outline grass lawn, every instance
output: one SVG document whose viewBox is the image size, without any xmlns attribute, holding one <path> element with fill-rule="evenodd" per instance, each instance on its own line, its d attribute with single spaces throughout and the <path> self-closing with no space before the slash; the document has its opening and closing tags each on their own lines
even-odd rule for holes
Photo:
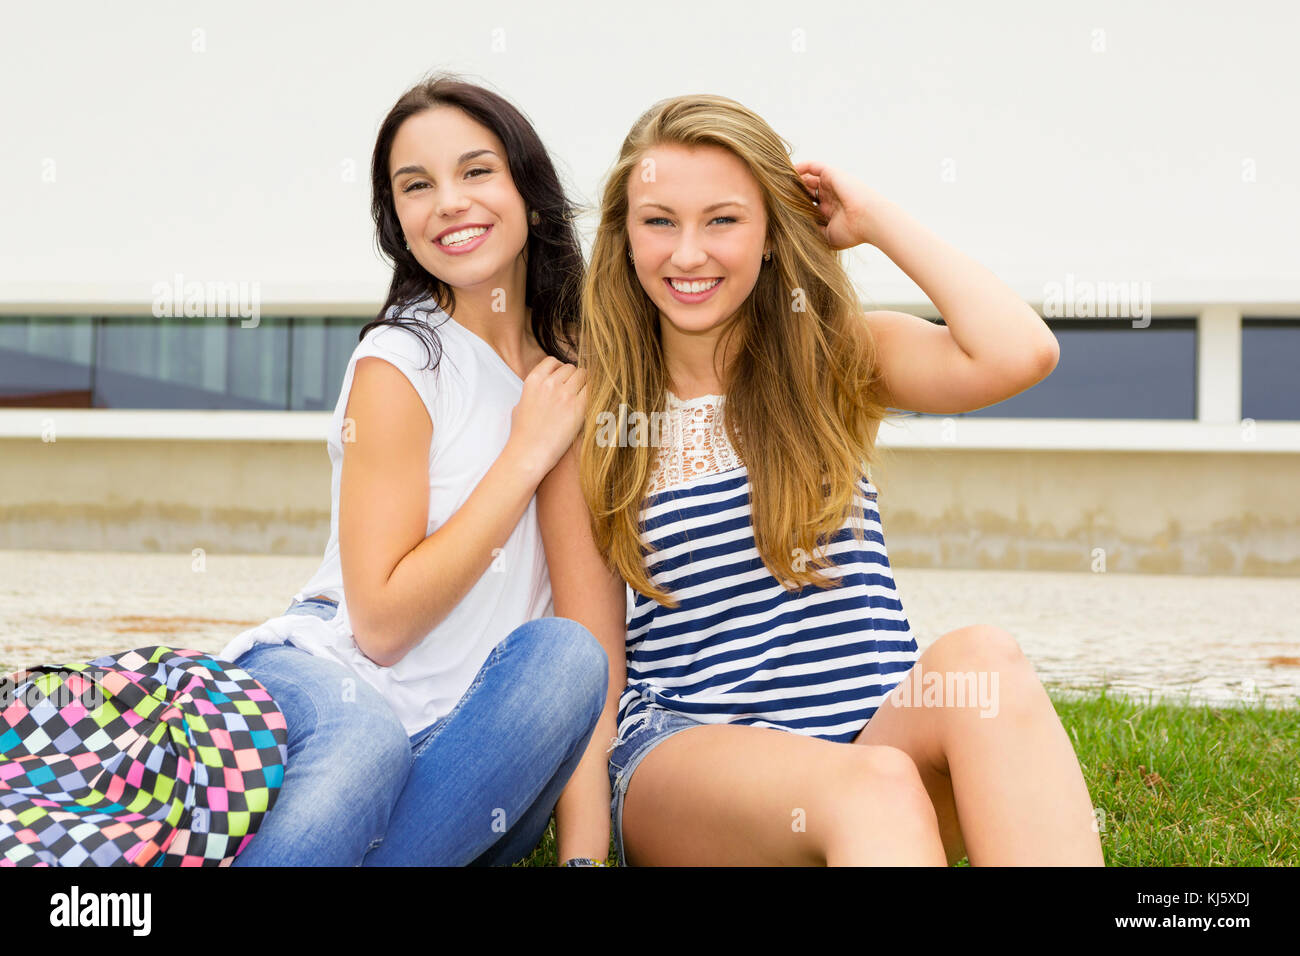
<svg viewBox="0 0 1300 956">
<path fill-rule="evenodd" d="M 1088 697 L 1049 688 L 1054 705 L 1074 744 L 1097 815 L 1103 850 L 1108 866 L 1300 866 L 1300 709 L 1269 708 L 1256 704 L 1230 708 L 1137 701 L 1096 690 Z M 554 821 L 538 847 L 520 866 L 555 865 Z"/>
</svg>

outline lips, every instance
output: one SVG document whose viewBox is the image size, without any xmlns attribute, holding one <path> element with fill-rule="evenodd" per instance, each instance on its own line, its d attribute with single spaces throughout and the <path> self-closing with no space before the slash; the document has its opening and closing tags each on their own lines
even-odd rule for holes
<svg viewBox="0 0 1300 956">
<path fill-rule="evenodd" d="M 490 236 L 493 227 L 489 225 L 468 224 L 445 230 L 433 244 L 437 249 L 446 254 L 455 256 L 468 253 L 480 247 Z M 458 239 L 458 245 L 447 245 L 440 239 Z"/>
<path fill-rule="evenodd" d="M 682 279 L 671 277 L 667 280 L 677 291 L 687 294 L 695 294 L 706 291 L 721 281 L 721 277 L 716 277 L 693 279 Z"/>
<path fill-rule="evenodd" d="M 486 232 L 491 227 L 485 224 L 467 224 L 446 229 L 434 239 L 440 245 L 445 245 L 450 241 L 458 241 L 462 242 L 476 237 Z"/>
<path fill-rule="evenodd" d="M 713 295 L 725 280 L 721 277 L 714 277 L 684 280 L 678 279 L 687 289 L 696 291 L 686 291 L 674 285 L 674 280 L 666 277 L 663 280 L 673 298 L 682 303 L 691 304 L 705 301 Z"/>
</svg>

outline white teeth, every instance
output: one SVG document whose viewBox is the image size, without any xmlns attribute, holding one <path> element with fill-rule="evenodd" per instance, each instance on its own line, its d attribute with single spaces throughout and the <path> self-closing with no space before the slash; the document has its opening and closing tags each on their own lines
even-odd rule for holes
<svg viewBox="0 0 1300 956">
<path fill-rule="evenodd" d="M 701 280 L 686 282 L 682 282 L 673 279 L 669 279 L 672 286 L 678 291 L 689 294 L 698 293 L 709 290 L 722 280 L 719 278 L 708 280 Z"/>
<path fill-rule="evenodd" d="M 439 240 L 439 244 L 446 246 L 460 245 L 481 235 L 487 231 L 487 227 L 471 227 L 447 235 Z"/>
</svg>

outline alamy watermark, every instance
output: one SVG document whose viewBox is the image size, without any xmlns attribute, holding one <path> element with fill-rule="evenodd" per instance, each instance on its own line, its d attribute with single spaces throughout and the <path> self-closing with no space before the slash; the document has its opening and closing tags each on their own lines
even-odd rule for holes
<svg viewBox="0 0 1300 956">
<path fill-rule="evenodd" d="M 979 707 L 981 718 L 996 716 L 999 710 L 998 695 L 999 671 L 924 671 L 919 660 L 906 678 L 912 682 L 888 698 L 892 705 L 898 707 Z"/>
<path fill-rule="evenodd" d="M 241 328 L 256 328 L 260 322 L 260 283 L 256 281 L 186 281 L 181 273 L 176 273 L 171 282 L 164 280 L 154 283 L 151 290 L 153 296 L 152 313 L 155 318 L 172 317 L 241 318 Z"/>
<path fill-rule="evenodd" d="M 107 672 L 100 670 L 90 671 L 37 671 L 16 681 L 9 676 L 0 677 L 0 708 L 5 708 L 20 702 L 30 711 L 47 701 L 55 708 L 61 710 L 75 702 L 79 703 L 88 711 L 94 711 L 103 706 L 104 698 L 101 682 L 105 679 Z M 50 684 L 54 685 L 48 693 L 45 689 Z"/>
<path fill-rule="evenodd" d="M 630 411 L 626 404 L 620 404 L 617 415 L 610 411 L 600 411 L 597 416 L 596 442 L 599 447 L 660 447 L 664 441 L 664 435 L 671 419 L 670 413 L 660 412 L 645 413 L 640 411 Z"/>
<path fill-rule="evenodd" d="M 1073 273 L 1067 273 L 1064 283 L 1055 281 L 1046 283 L 1043 290 L 1043 315 L 1047 318 L 1132 318 L 1132 328 L 1145 328 L 1150 325 L 1151 311 L 1151 283 L 1147 281 L 1112 282 L 1108 281 L 1076 280 Z"/>
</svg>

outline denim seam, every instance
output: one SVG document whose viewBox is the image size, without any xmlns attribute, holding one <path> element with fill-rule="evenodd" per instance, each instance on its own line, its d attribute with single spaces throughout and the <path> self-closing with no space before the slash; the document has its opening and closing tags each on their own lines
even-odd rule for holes
<svg viewBox="0 0 1300 956">
<path fill-rule="evenodd" d="M 486 678 L 488 672 L 497 662 L 500 656 L 501 647 L 507 640 L 503 639 L 495 647 L 479 670 L 473 682 L 461 696 L 454 707 L 441 720 L 441 725 L 424 739 L 412 754 L 412 760 L 416 759 L 425 751 L 432 741 L 438 737 L 453 718 Z"/>
</svg>

